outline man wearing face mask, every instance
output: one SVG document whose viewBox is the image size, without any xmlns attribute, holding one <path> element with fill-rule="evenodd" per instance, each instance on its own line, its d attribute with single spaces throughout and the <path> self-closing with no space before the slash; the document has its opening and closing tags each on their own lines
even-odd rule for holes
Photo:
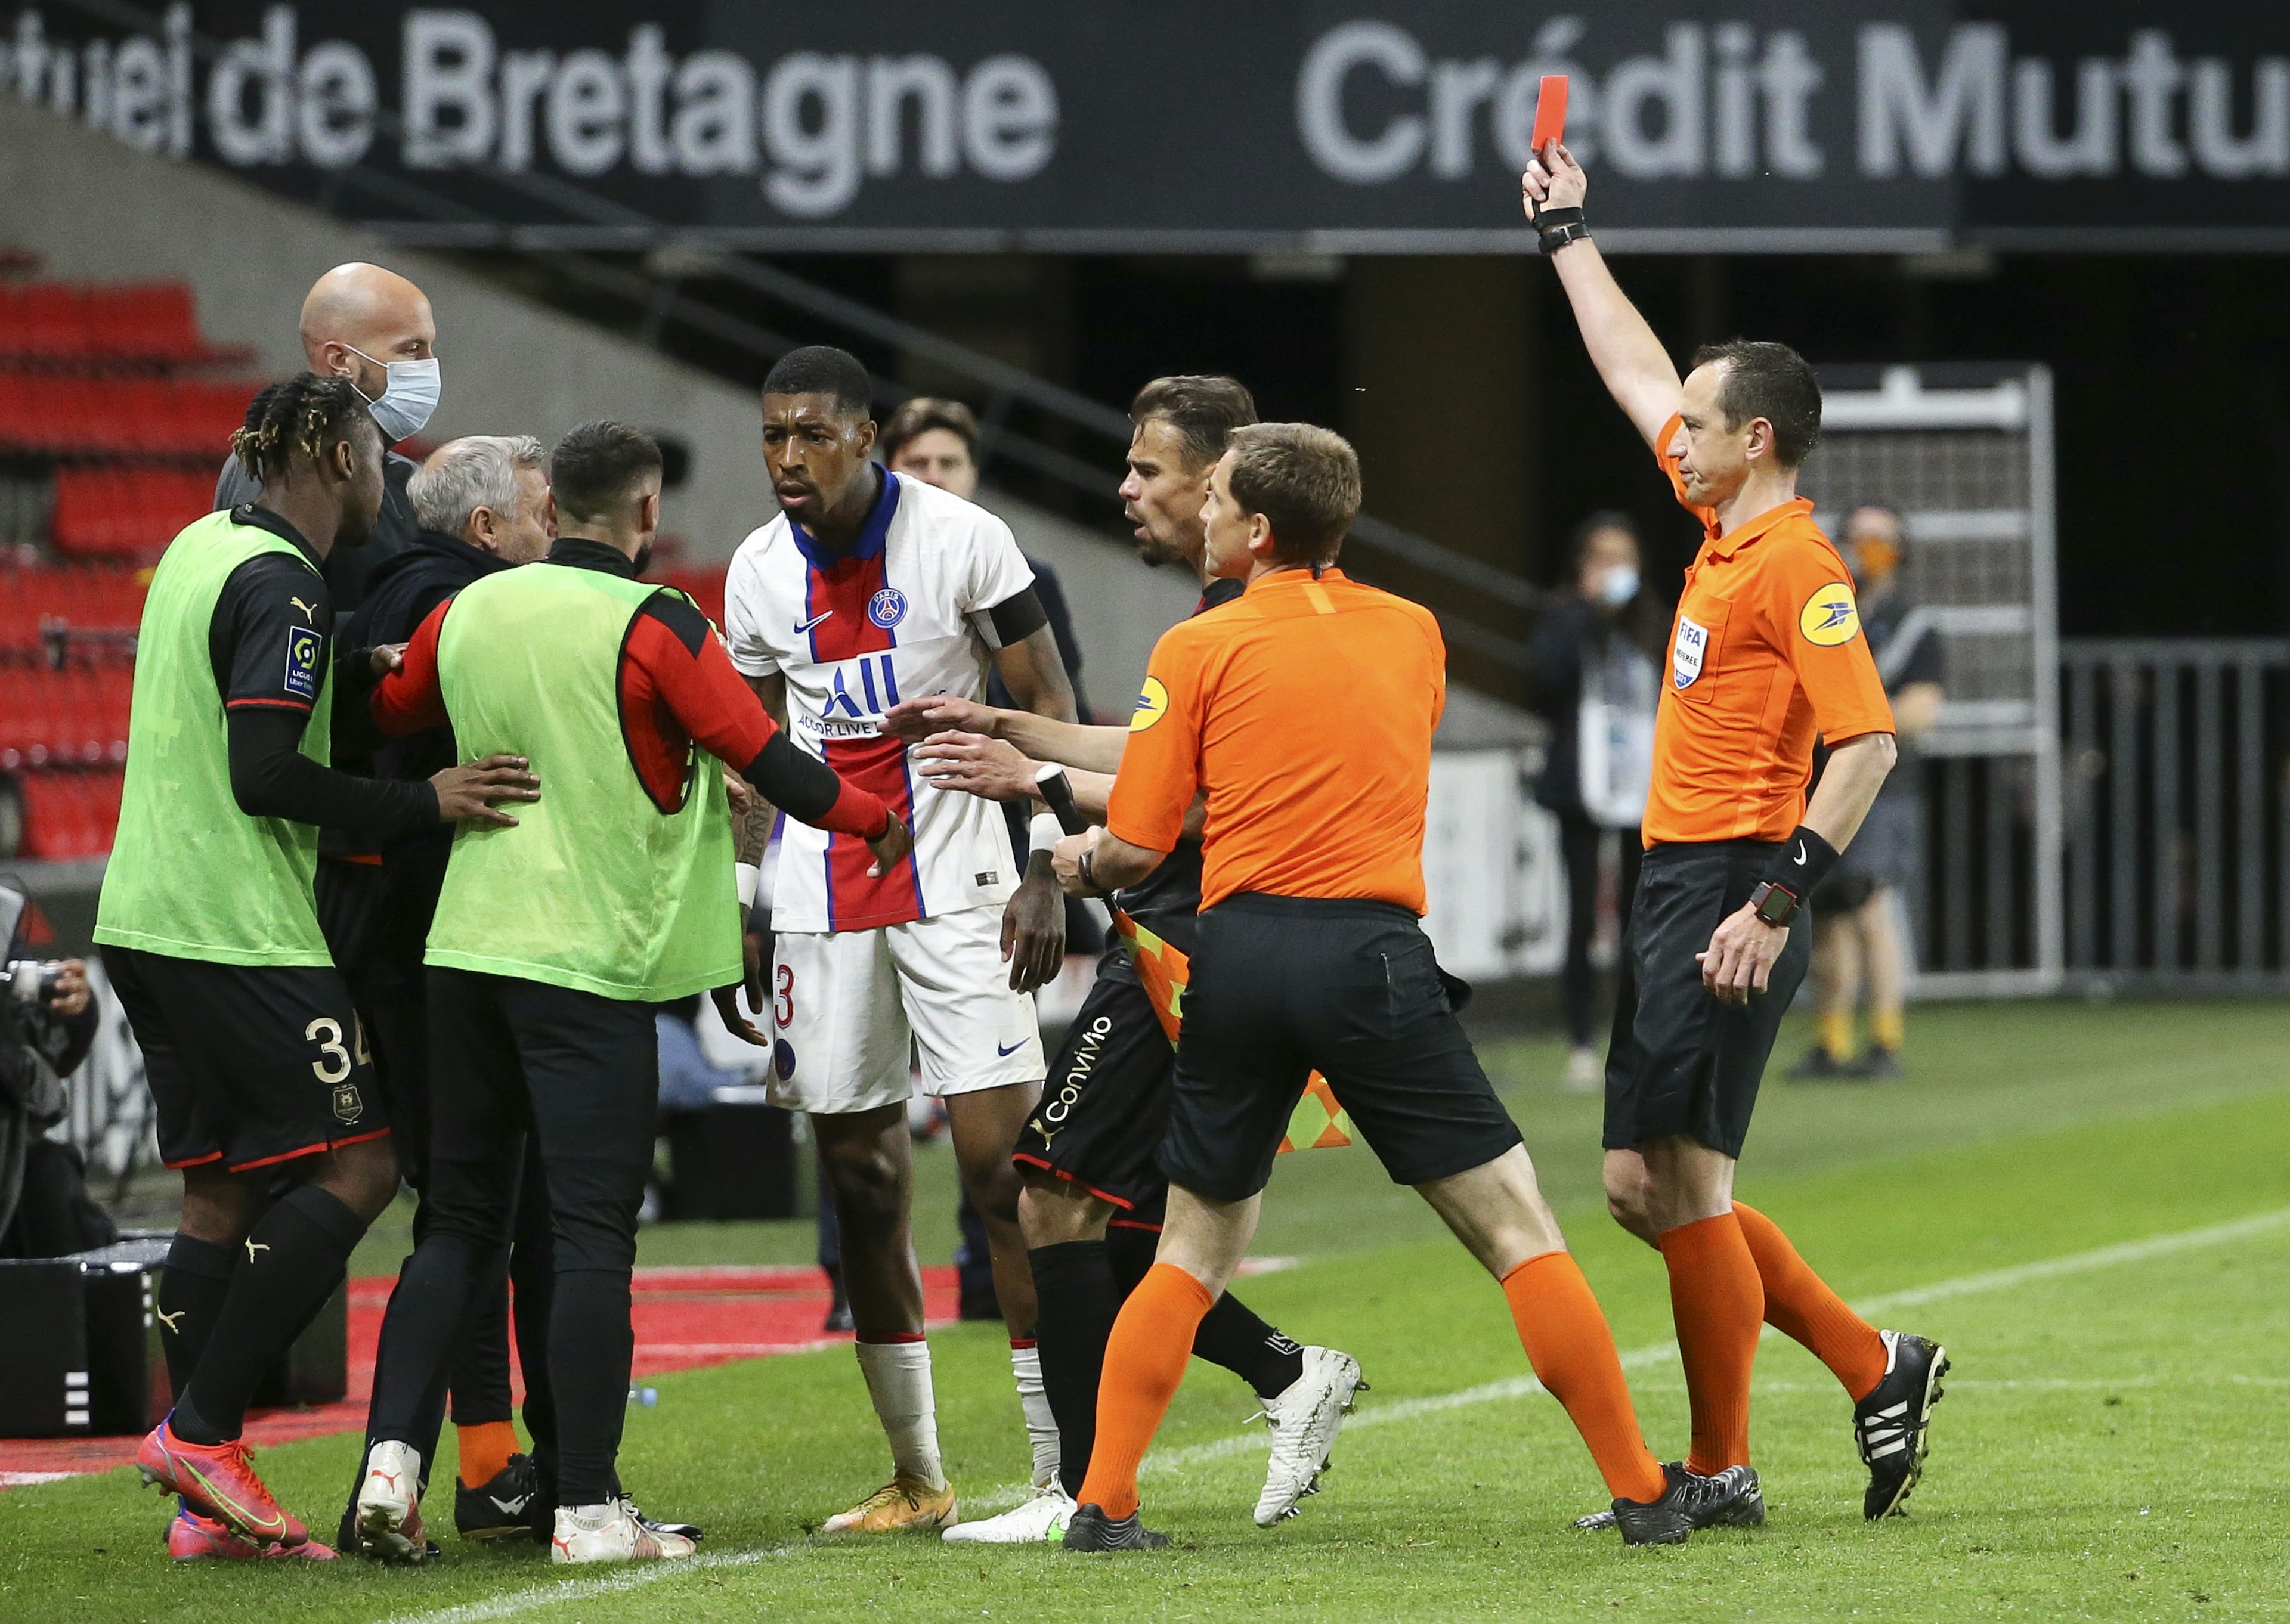
<svg viewBox="0 0 2290 1624">
<path fill-rule="evenodd" d="M 393 447 L 426 427 L 440 398 L 441 375 L 435 352 L 436 327 L 429 302 L 413 282 L 378 266 L 353 261 L 330 269 L 313 284 L 300 309 L 299 333 L 308 368 L 317 376 L 346 376 L 364 401 L 387 445 Z M 355 612 L 364 595 L 366 582 L 380 565 L 411 545 L 420 528 L 405 489 L 419 463 L 391 450 L 385 457 L 383 504 L 379 517 L 364 545 L 336 549 L 325 574 L 337 614 Z M 221 511 L 252 500 L 258 486 L 235 455 L 225 461 L 218 481 L 213 507 Z"/>
<path fill-rule="evenodd" d="M 1562 982 L 1571 1052 L 1563 1084 L 1570 1092 L 1592 1092 L 1603 1087 L 1604 1069 L 1593 1040 L 1591 942 L 1595 931 L 1600 850 L 1610 830 L 1618 833 L 1616 899 L 1621 923 L 1626 928 L 1642 853 L 1640 824 L 1651 777 L 1653 731 L 1660 684 L 1650 651 L 1659 650 L 1663 634 L 1659 611 L 1641 589 L 1638 541 L 1634 524 L 1626 514 L 1607 510 L 1591 515 L 1575 532 L 1576 592 L 1558 598 L 1538 623 L 1529 647 L 1536 708 L 1551 724 L 1550 741 L 1535 799 L 1557 817 L 1568 889 L 1568 934 Z"/>
</svg>

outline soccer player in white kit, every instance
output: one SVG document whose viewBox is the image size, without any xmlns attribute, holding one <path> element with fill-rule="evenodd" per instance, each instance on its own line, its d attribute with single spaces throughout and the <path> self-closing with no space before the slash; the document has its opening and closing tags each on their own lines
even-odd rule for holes
<svg viewBox="0 0 2290 1624">
<path fill-rule="evenodd" d="M 1037 1460 L 1055 1461 L 1055 1436 L 1031 1347 L 1037 1302 L 1016 1210 L 1020 1184 L 1009 1156 L 1047 1071 L 1031 994 L 1062 966 L 1064 906 L 1044 849 L 1018 874 L 999 807 L 965 793 L 937 790 L 909 767 L 906 745 L 878 724 L 902 696 L 939 692 L 982 700 L 990 666 L 1025 710 L 1071 721 L 1073 693 L 1016 541 L 1004 521 L 959 498 L 872 463 L 871 383 L 859 361 L 840 349 L 808 346 L 782 356 L 763 386 L 763 453 L 782 512 L 744 540 L 727 573 L 725 624 L 733 661 L 797 743 L 892 804 L 915 834 L 911 857 L 878 876 L 865 844 L 784 822 L 773 902 L 775 949 L 769 993 L 773 1101 L 810 1115 L 838 1218 L 859 1359 L 893 1454 L 893 1481 L 821 1526 L 824 1533 L 945 1527 L 958 1519 L 938 1448 L 921 1284 L 910 1240 L 909 1049 L 918 1052 L 922 1090 L 945 1100 L 963 1180 L 989 1228 L 994 1273 Z"/>
</svg>

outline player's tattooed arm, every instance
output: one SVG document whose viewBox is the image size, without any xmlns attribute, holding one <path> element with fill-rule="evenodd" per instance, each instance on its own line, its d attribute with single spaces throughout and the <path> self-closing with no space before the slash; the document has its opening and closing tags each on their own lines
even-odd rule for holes
<svg viewBox="0 0 2290 1624">
<path fill-rule="evenodd" d="M 736 862 L 759 866 L 767 848 L 776 809 L 735 774 L 726 772 L 726 783 L 737 782 L 745 793 L 745 805 L 735 805 L 732 810 Z"/>
</svg>

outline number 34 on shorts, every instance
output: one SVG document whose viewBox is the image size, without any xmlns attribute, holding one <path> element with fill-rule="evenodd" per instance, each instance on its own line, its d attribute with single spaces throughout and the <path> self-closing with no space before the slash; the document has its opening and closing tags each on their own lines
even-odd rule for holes
<svg viewBox="0 0 2290 1624">
<path fill-rule="evenodd" d="M 358 1087 L 349 1080 L 355 1069 L 371 1068 L 372 1057 L 362 1020 L 353 1012 L 348 1043 L 346 1046 L 341 1022 L 330 1016 L 313 1018 L 305 1029 L 304 1037 L 317 1046 L 318 1056 L 309 1063 L 316 1079 L 332 1089 L 331 1107 L 335 1118 L 345 1125 L 356 1124 L 364 1116 L 364 1103 Z"/>
</svg>

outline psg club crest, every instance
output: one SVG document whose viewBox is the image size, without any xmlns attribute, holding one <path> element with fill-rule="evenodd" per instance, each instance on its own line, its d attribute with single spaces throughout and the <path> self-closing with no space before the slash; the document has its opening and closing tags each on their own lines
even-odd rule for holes
<svg viewBox="0 0 2290 1624">
<path fill-rule="evenodd" d="M 332 1093 L 332 1114 L 345 1125 L 356 1124 L 363 1116 L 363 1104 L 359 1091 L 355 1084 L 345 1083 L 334 1085 Z"/>
<path fill-rule="evenodd" d="M 893 628 L 902 620 L 907 610 L 907 600 L 901 591 L 887 586 L 875 592 L 869 599 L 867 612 L 869 620 L 878 628 L 886 630 Z"/>
<path fill-rule="evenodd" d="M 1692 685 L 1702 672 L 1709 636 L 1709 629 L 1680 614 L 1673 651 L 1673 683 L 1677 689 L 1683 690 Z"/>
</svg>

